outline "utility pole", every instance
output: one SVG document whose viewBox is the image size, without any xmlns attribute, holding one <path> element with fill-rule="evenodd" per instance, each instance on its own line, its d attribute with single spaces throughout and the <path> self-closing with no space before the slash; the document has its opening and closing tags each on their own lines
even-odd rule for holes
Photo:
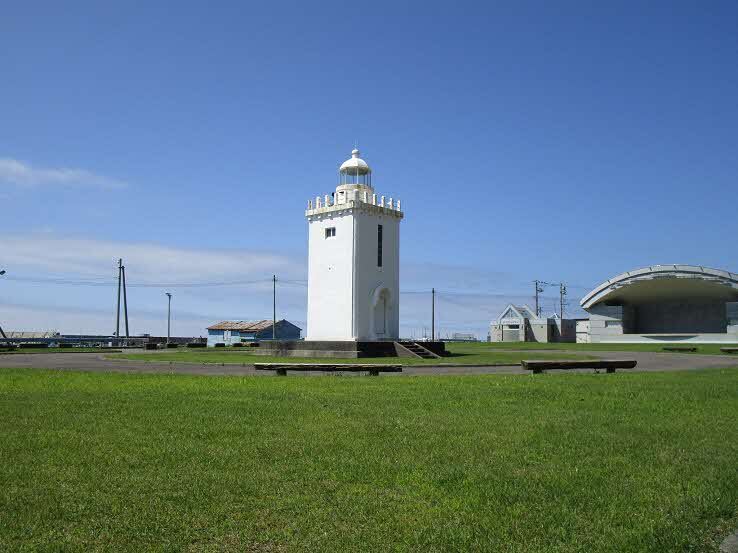
<svg viewBox="0 0 738 553">
<path fill-rule="evenodd" d="M 117 297 L 116 320 L 116 331 L 115 333 L 116 339 L 119 343 L 120 333 L 120 309 L 121 287 L 122 265 L 122 259 L 119 259 L 118 268 L 118 290 Z"/>
<path fill-rule="evenodd" d="M 431 341 L 435 341 L 435 288 L 432 288 L 432 318 L 431 337 Z"/>
<path fill-rule="evenodd" d="M 276 284 L 277 278 L 276 280 L 276 275 L 273 275 L 273 333 L 272 331 L 273 336 L 273 340 L 276 340 Z"/>
<path fill-rule="evenodd" d="M 566 286 L 564 283 L 560 283 L 559 288 L 560 286 L 560 318 L 563 322 L 564 312 L 564 307 L 565 301 L 564 299 L 567 294 Z"/>
<path fill-rule="evenodd" d="M 536 280 L 534 281 L 535 287 L 535 311 L 536 317 L 540 317 L 541 311 L 539 303 L 539 294 L 544 291 L 543 284 L 546 284 L 542 281 Z"/>
<path fill-rule="evenodd" d="M 129 337 L 129 325 L 127 307 L 126 281 L 125 272 L 125 266 L 121 266 L 122 276 L 123 295 L 124 309 L 125 329 L 126 339 L 130 338 Z"/>
<path fill-rule="evenodd" d="M 127 308 L 127 296 L 126 292 L 125 269 L 122 263 L 122 258 L 119 258 L 118 269 L 118 287 L 116 313 L 116 329 L 115 334 L 118 345 L 120 342 L 120 314 L 121 288 L 123 293 L 124 316 L 125 324 L 125 330 L 126 338 L 129 338 L 129 328 Z"/>
<path fill-rule="evenodd" d="M 171 343 L 170 342 L 171 314 L 171 302 L 172 294 L 168 292 L 165 293 L 168 298 L 168 310 L 167 331 L 167 344 Z"/>
</svg>

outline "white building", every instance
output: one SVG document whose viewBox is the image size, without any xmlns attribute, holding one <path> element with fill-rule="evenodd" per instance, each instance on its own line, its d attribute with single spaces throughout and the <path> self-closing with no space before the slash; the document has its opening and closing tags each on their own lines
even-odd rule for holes
<svg viewBox="0 0 738 553">
<path fill-rule="evenodd" d="M 491 323 L 488 338 L 489 342 L 574 342 L 576 338 L 576 322 L 572 319 L 561 319 L 556 313 L 550 317 L 540 317 L 527 305 L 510 305 L 505 308 L 497 319 Z"/>
<path fill-rule="evenodd" d="M 403 217 L 399 200 L 383 196 L 377 196 L 372 185 L 371 168 L 359 156 L 359 151 L 354 149 L 350 158 L 339 167 L 339 183 L 334 193 L 310 200 L 305 214 L 309 224 L 308 320 L 306 341 L 361 341 L 396 340 L 399 335 L 399 252 L 400 222 Z"/>
<path fill-rule="evenodd" d="M 494 342 L 519 342 L 526 341 L 526 327 L 530 321 L 538 321 L 538 318 L 530 307 L 526 305 L 521 305 L 517 306 L 509 304 L 502 312 L 495 321 L 490 324 L 489 341 Z"/>
<path fill-rule="evenodd" d="M 590 319 L 577 319 L 576 322 L 576 343 L 590 343 Z"/>
<path fill-rule="evenodd" d="M 604 282 L 587 294 L 580 302 L 582 308 L 590 314 L 590 341 L 594 343 L 668 343 L 675 342 L 698 343 L 738 343 L 738 274 L 705 266 L 677 265 L 656 265 L 627 272 L 616 276 Z"/>
</svg>

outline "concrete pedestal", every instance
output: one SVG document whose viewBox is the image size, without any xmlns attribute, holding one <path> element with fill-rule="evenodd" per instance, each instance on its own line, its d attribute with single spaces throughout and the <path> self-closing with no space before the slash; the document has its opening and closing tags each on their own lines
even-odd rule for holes
<svg viewBox="0 0 738 553">
<path fill-rule="evenodd" d="M 253 349 L 253 354 L 262 355 L 284 357 L 344 358 L 389 357 L 404 356 L 404 350 L 397 349 L 395 341 L 320 341 L 298 340 L 277 340 L 275 341 L 261 341 L 259 347 Z M 445 342 L 422 342 L 423 346 L 439 355 L 445 355 Z"/>
</svg>

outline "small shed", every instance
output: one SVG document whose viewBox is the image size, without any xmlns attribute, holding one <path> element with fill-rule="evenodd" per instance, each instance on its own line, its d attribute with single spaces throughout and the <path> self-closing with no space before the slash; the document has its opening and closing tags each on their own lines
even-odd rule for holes
<svg viewBox="0 0 738 553">
<path fill-rule="evenodd" d="M 528 335 L 533 333 L 533 328 L 527 328 L 534 326 L 540 334 L 541 329 L 537 328 L 541 322 L 543 325 L 543 331 L 547 332 L 545 321 L 538 318 L 530 307 L 526 305 L 515 305 L 509 304 L 502 312 L 495 322 L 494 320 L 490 326 L 489 338 L 491 342 L 518 342 L 527 341 Z"/>
<path fill-rule="evenodd" d="M 218 342 L 229 346 L 238 343 L 277 339 L 278 340 L 299 340 L 301 335 L 301 328 L 284 319 L 276 322 L 273 333 L 273 322 L 269 320 L 249 321 L 222 321 L 207 328 L 208 332 L 207 343 L 208 347 L 214 347 Z"/>
<path fill-rule="evenodd" d="M 488 338 L 489 342 L 574 342 L 576 338 L 576 324 L 574 319 L 561 319 L 556 313 L 550 317 L 543 317 L 536 315 L 535 311 L 527 305 L 510 305 L 505 308 L 497 319 L 491 323 Z"/>
</svg>

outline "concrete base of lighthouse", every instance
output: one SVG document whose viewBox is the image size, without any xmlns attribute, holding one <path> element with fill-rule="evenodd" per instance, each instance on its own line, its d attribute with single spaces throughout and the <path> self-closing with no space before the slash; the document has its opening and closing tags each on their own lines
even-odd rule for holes
<svg viewBox="0 0 738 553">
<path fill-rule="evenodd" d="M 397 357 L 407 356 L 406 350 L 393 341 L 319 341 L 297 340 L 270 340 L 260 342 L 259 347 L 253 349 L 253 354 L 260 355 L 282 357 L 344 358 Z M 445 342 L 422 342 L 423 346 L 437 354 L 442 356 L 446 355 Z"/>
</svg>

